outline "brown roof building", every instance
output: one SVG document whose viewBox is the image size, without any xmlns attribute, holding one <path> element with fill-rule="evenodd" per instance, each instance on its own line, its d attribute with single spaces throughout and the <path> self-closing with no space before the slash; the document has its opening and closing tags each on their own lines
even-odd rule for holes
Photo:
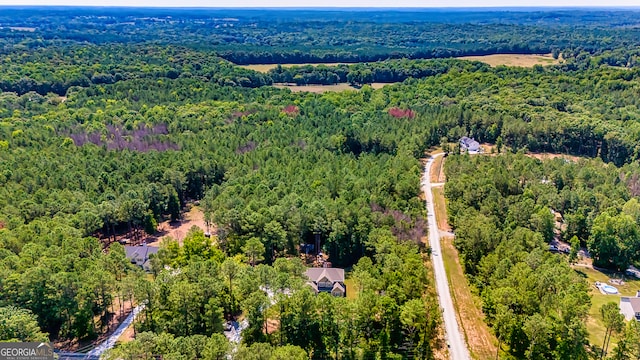
<svg viewBox="0 0 640 360">
<path fill-rule="evenodd" d="M 320 292 L 327 292 L 334 296 L 342 297 L 346 296 L 346 287 L 344 283 L 345 278 L 344 273 L 344 269 L 336 268 L 308 268 L 305 273 L 310 280 L 306 283 L 310 285 L 317 295 Z"/>
</svg>

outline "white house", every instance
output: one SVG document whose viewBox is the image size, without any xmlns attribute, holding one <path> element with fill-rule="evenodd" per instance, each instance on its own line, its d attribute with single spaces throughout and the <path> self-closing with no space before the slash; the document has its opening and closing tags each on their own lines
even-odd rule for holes
<svg viewBox="0 0 640 360">
<path fill-rule="evenodd" d="M 465 136 L 460 139 L 460 144 L 461 150 L 465 150 L 468 152 L 472 153 L 476 153 L 480 151 L 480 145 L 477 141 L 472 138 L 470 138 Z"/>
<path fill-rule="evenodd" d="M 638 291 L 636 297 L 620 297 L 620 311 L 625 317 L 627 321 L 634 319 L 640 322 L 640 291 Z"/>
</svg>

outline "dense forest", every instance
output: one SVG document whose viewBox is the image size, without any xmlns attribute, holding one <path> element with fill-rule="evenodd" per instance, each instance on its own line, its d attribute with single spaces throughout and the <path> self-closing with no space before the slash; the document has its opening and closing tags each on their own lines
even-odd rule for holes
<svg viewBox="0 0 640 360">
<path fill-rule="evenodd" d="M 3 50 L 44 48 L 71 45 L 142 44 L 177 45 L 211 51 L 237 64 L 331 62 L 368 62 L 394 58 L 444 58 L 456 56 L 501 53 L 548 53 L 567 49 L 597 54 L 609 50 L 639 46 L 638 10 L 542 9 L 508 9 L 494 10 L 462 9 L 446 11 L 442 9 L 366 9 L 347 11 L 326 10 L 196 9 L 141 9 L 48 7 L 4 7 L 0 13 L 0 40 Z"/>
<path fill-rule="evenodd" d="M 508 346 L 505 358 L 585 359 L 591 352 L 584 321 L 590 302 L 585 283 L 562 257 L 545 251 L 554 234 L 551 209 L 562 213 L 567 225 L 560 237 L 589 249 L 597 266 L 619 271 L 640 262 L 639 126 L 637 17 L 634 11 L 440 12 L 346 12 L 228 11 L 2 8 L 1 22 L 0 127 L 0 320 L 0 340 L 88 341 L 103 334 L 112 320 L 133 305 L 145 305 L 135 325 L 136 339 L 109 351 L 107 358 L 154 357 L 224 359 L 430 359 L 445 348 L 427 248 L 424 202 L 418 197 L 423 158 L 432 147 L 456 142 L 463 135 L 496 145 L 499 156 L 469 157 L 453 153 L 446 160 L 448 209 L 465 272 L 480 294 L 486 319 L 498 338 Z M 156 232 L 159 222 L 179 219 L 186 208 L 197 204 L 216 231 L 209 237 L 194 227 L 184 239 L 163 240 L 149 275 L 131 264 L 117 238 L 125 235 L 138 241 Z M 306 282 L 299 246 L 317 241 L 333 266 L 349 269 L 349 298 L 315 296 Z M 530 68 L 497 67 L 447 57 L 500 52 L 552 53 L 563 62 Z M 332 84 L 347 82 L 360 89 L 319 94 L 272 87 L 272 83 Z M 264 74 L 241 67 L 234 63 L 301 63 L 310 61 L 359 63 L 330 66 L 277 67 Z M 222 336 L 226 320 L 247 320 L 240 346 Z M 572 154 L 586 158 L 575 163 L 559 159 L 544 162 L 524 156 L 527 151 Z M 390 83 L 375 91 L 369 83 Z"/>
<path fill-rule="evenodd" d="M 632 261 L 638 266 L 640 245 L 638 214 L 640 209 L 637 198 L 632 194 L 639 169 L 637 163 L 620 168 L 593 160 L 581 160 L 575 163 L 560 159 L 545 162 L 519 154 L 491 157 L 451 156 L 446 163 L 448 180 L 445 189 L 449 204 L 449 219 L 456 231 L 455 244 L 460 251 L 465 270 L 479 290 L 483 301 L 483 309 L 489 323 L 514 357 L 586 359 L 586 330 L 584 323 L 590 305 L 585 282 L 562 257 L 548 252 L 548 244 L 555 236 L 555 220 L 552 211 L 560 211 L 566 219 L 566 228 L 560 236 L 570 242 L 575 249 L 585 245 L 593 257 L 595 266 L 626 270 Z"/>
</svg>

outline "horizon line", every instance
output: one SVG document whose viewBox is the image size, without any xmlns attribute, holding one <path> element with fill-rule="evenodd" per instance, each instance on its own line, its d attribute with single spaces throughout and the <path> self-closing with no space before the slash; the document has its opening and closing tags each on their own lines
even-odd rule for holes
<svg viewBox="0 0 640 360">
<path fill-rule="evenodd" d="M 148 9 L 176 9 L 193 10 L 197 9 L 218 10 L 343 10 L 364 10 L 368 9 L 383 10 L 453 10 L 468 9 L 491 10 L 503 10 L 516 9 L 520 10 L 529 9 L 550 9 L 554 10 L 565 9 L 584 9 L 607 10 L 617 10 L 621 9 L 628 10 L 635 9 L 640 10 L 640 5 L 586 5 L 582 6 L 570 5 L 545 5 L 541 6 L 529 5 L 491 6 L 426 6 L 422 7 L 408 6 L 329 6 L 325 7 L 311 6 L 270 6 L 266 7 L 258 6 L 179 6 L 163 5 L 159 6 L 149 5 L 111 5 L 89 4 L 78 5 L 70 4 L 0 4 L 0 8 L 103 8 Z"/>
</svg>

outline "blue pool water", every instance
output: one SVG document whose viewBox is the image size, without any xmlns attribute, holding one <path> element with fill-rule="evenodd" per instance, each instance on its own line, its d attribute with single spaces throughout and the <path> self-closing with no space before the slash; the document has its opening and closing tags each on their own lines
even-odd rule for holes
<svg viewBox="0 0 640 360">
<path fill-rule="evenodd" d="M 605 284 L 604 284 L 600 286 L 602 287 L 601 288 L 605 293 L 610 294 L 617 294 L 618 292 L 617 288 L 613 287 L 613 286 Z"/>
</svg>

